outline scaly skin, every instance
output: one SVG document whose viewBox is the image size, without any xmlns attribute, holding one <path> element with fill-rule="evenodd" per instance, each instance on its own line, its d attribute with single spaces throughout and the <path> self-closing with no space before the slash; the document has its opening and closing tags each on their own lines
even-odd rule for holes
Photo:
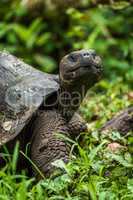
<svg viewBox="0 0 133 200">
<path fill-rule="evenodd" d="M 69 131 L 71 135 L 71 136 L 76 137 L 77 136 L 82 132 L 88 131 L 87 130 L 87 126 L 85 120 L 83 119 L 82 118 L 78 113 L 75 113 L 71 120 L 69 121 L 68 125 Z"/>
<path fill-rule="evenodd" d="M 54 161 L 58 159 L 62 159 L 65 163 L 67 163 L 69 159 L 69 153 L 70 149 L 68 145 L 61 139 L 56 135 L 59 133 L 64 135 L 69 136 L 68 129 L 68 128 L 65 121 L 59 112 L 55 110 L 50 110 L 48 111 L 43 111 L 40 116 L 36 119 L 35 123 L 33 136 L 31 150 L 31 155 L 32 159 L 34 162 L 43 173 L 47 176 L 49 176 L 52 172 L 54 168 L 51 164 Z"/>
<path fill-rule="evenodd" d="M 82 50 L 76 51 L 71 53 L 67 55 L 61 60 L 60 67 L 60 88 L 57 96 L 58 100 L 58 103 L 45 111 L 39 116 L 35 122 L 34 131 L 31 147 L 31 157 L 34 162 L 43 173 L 48 176 L 53 172 L 54 168 L 52 165 L 52 162 L 58 159 L 62 159 L 66 164 L 69 160 L 70 146 L 68 146 L 67 142 L 56 136 L 55 133 L 61 133 L 65 135 L 70 136 L 71 134 L 76 135 L 86 128 L 85 123 L 80 121 L 77 117 L 72 119 L 73 115 L 79 107 L 88 89 L 96 83 L 100 79 L 101 75 L 101 61 L 100 57 L 96 54 L 94 50 Z"/>
</svg>

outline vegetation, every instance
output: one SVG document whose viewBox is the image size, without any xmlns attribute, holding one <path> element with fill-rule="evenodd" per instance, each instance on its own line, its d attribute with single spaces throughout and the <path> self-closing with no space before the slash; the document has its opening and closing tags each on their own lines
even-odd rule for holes
<svg viewBox="0 0 133 200">
<path fill-rule="evenodd" d="M 60 161 L 55 163 L 59 167 L 64 169 L 66 173 L 54 178 L 53 177 L 37 182 L 34 178 L 30 178 L 25 171 L 19 172 L 16 169 L 19 147 L 16 145 L 13 156 L 9 156 L 5 149 L 5 153 L 6 165 L 0 171 L 0 200 L 39 200 L 43 199 L 47 200 L 86 200 L 90 199 L 95 200 L 129 200 L 133 199 L 133 151 L 132 147 L 133 143 L 133 137 L 132 133 L 122 136 L 116 132 L 112 132 L 107 139 L 100 135 L 96 130 L 100 127 L 118 111 L 132 104 L 133 100 L 133 42 L 132 44 L 133 34 L 132 30 L 133 24 L 133 19 L 132 15 L 133 11 L 132 3 L 129 1 L 109 1 L 113 3 L 107 5 L 103 5 L 104 1 L 100 1 L 103 4 L 95 3 L 99 1 L 92 1 L 86 0 L 82 1 L 78 1 L 76 6 L 72 1 L 70 5 L 59 4 L 60 1 L 52 1 L 56 5 L 54 9 L 46 4 L 40 4 L 45 1 L 21 1 L 15 0 L 11 1 L 7 0 L 0 0 L 0 50 L 5 49 L 21 58 L 26 62 L 45 72 L 54 73 L 58 73 L 58 65 L 60 58 L 71 50 L 83 48 L 94 48 L 103 57 L 104 73 L 103 80 L 95 87 L 90 91 L 80 110 L 82 114 L 87 121 L 90 128 L 89 133 L 83 133 L 74 141 L 70 141 L 73 145 L 72 151 L 73 157 L 72 161 L 66 166 Z M 124 147 L 120 150 L 116 151 L 111 150 L 108 145 L 111 142 L 118 142 Z"/>
</svg>

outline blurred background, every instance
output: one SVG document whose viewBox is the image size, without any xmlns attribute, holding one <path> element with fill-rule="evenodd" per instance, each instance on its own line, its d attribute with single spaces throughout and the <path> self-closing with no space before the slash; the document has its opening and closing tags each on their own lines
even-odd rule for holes
<svg viewBox="0 0 133 200">
<path fill-rule="evenodd" d="M 0 0 L 0 50 L 4 49 L 21 58 L 26 62 L 43 71 L 51 73 L 58 73 L 58 66 L 60 58 L 69 52 L 77 49 L 86 48 L 94 48 L 103 58 L 105 73 L 104 77 L 110 80 L 115 79 L 120 76 L 129 84 L 133 84 L 133 10 L 132 1 L 94 0 L 20 0 Z"/>
</svg>

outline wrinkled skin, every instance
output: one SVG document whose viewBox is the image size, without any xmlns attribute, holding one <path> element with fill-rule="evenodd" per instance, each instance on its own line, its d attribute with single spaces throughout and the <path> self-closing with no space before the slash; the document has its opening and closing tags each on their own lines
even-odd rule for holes
<svg viewBox="0 0 133 200">
<path fill-rule="evenodd" d="M 85 131 L 87 127 L 86 128 L 85 122 L 75 115 L 74 114 L 80 105 L 88 89 L 94 85 L 94 84 L 100 80 L 102 72 L 101 62 L 101 58 L 97 55 L 95 51 L 90 49 L 91 50 L 81 50 L 73 52 L 67 55 L 61 60 L 60 65 L 59 73 L 60 77 L 60 88 L 57 97 L 59 102 L 55 105 L 43 110 L 40 116 L 38 116 L 34 124 L 34 130 L 31 147 L 31 157 L 33 161 L 38 167 L 47 177 L 53 172 L 55 168 L 53 167 L 52 162 L 58 159 L 62 159 L 66 163 L 70 160 L 69 155 L 71 146 L 65 140 L 61 138 L 57 137 L 56 133 L 60 133 L 65 136 L 69 136 L 70 138 L 72 134 L 78 135 L 81 131 Z"/>
</svg>

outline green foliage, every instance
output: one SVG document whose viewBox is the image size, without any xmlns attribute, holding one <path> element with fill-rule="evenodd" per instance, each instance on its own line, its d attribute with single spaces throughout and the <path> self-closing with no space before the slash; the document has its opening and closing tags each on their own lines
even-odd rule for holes
<svg viewBox="0 0 133 200">
<path fill-rule="evenodd" d="M 129 7 L 125 10 L 119 11 L 115 11 L 107 7 L 102 7 L 100 8 L 95 8 L 91 10 L 87 10 L 84 14 L 72 8 L 67 11 L 67 12 L 72 18 L 70 30 L 68 35 L 70 40 L 72 40 L 73 48 L 94 48 L 102 55 L 105 68 L 105 72 L 113 79 L 118 74 L 122 76 L 132 82 L 131 74 L 133 76 L 133 69 L 131 68 L 132 64 L 133 53 L 132 34 L 131 28 L 133 23 L 131 15 L 133 11 L 133 7 Z"/>
<path fill-rule="evenodd" d="M 6 49 L 24 59 L 24 60 L 46 72 L 51 72 L 55 71 L 58 65 L 57 64 L 62 56 L 71 50 L 82 48 L 95 48 L 103 58 L 103 63 L 105 67 L 105 74 L 112 79 L 119 75 L 124 77 L 127 80 L 132 83 L 133 70 L 131 67 L 133 64 L 133 51 L 132 36 L 133 17 L 132 19 L 133 8 L 129 2 L 123 1 L 114 2 L 111 6 L 99 6 L 90 9 L 84 6 L 84 10 L 82 11 L 75 8 L 70 8 L 61 12 L 61 16 L 57 14 L 55 17 L 52 17 L 41 10 L 41 14 L 24 7 L 19 1 L 4 1 L 0 3 L 1 7 L 0 12 L 1 15 L 0 20 L 0 49 Z M 89 1 L 84 1 L 83 5 L 89 5 Z"/>
<path fill-rule="evenodd" d="M 25 171 L 18 173 L 16 170 L 19 153 L 19 144 L 14 149 L 14 154 L 10 156 L 6 148 L 4 156 L 6 164 L 0 171 L 0 200 L 82 200 L 86 200 L 90 199 L 95 200 L 131 200 L 133 196 L 133 160 L 132 156 L 133 152 L 133 138 L 132 133 L 128 133 L 125 137 L 121 137 L 119 133 L 112 132 L 106 137 L 100 136 L 97 130 L 100 127 L 118 111 L 132 104 L 128 97 L 128 92 L 132 89 L 133 79 L 133 45 L 132 41 L 133 37 L 132 29 L 133 25 L 133 8 L 129 1 L 117 1 L 110 5 L 102 6 L 104 5 L 91 6 L 93 1 L 84 0 L 82 5 L 78 8 L 70 7 L 68 9 L 58 10 L 56 14 L 42 11 L 34 10 L 26 8 L 17 0 L 12 1 L 8 0 L 0 0 L 0 50 L 6 49 L 29 63 L 43 71 L 52 73 L 58 71 L 58 65 L 60 58 L 71 50 L 83 48 L 94 48 L 103 57 L 104 73 L 105 78 L 95 87 L 89 92 L 87 97 L 80 109 L 81 113 L 87 121 L 90 128 L 90 132 L 81 134 L 75 142 L 67 138 L 67 142 L 71 142 L 73 145 L 72 151 L 73 159 L 67 166 L 60 161 L 54 163 L 57 167 L 62 168 L 65 172 L 64 174 L 37 182 L 34 178 L 29 178 Z M 120 143 L 125 148 L 116 153 L 109 151 L 108 146 L 109 140 Z M 27 155 L 22 152 L 20 153 L 28 159 Z M 29 159 L 29 163 L 35 167 L 33 163 Z"/>
<path fill-rule="evenodd" d="M 82 112 L 86 119 L 87 120 L 91 121 L 94 117 L 98 120 L 96 124 L 97 128 L 101 128 L 99 127 L 104 124 L 107 120 L 111 119 L 118 111 L 123 109 L 131 105 L 131 103 L 128 99 L 128 93 L 130 90 L 130 89 L 129 85 L 125 83 L 121 77 L 114 81 L 110 82 L 104 79 L 95 87 L 94 87 L 92 91 L 88 92 L 88 96 L 83 103 L 83 105 L 80 110 Z M 100 92 L 97 91 L 99 90 Z M 95 117 L 94 115 L 95 112 Z"/>
<path fill-rule="evenodd" d="M 30 200 L 36 199 L 61 200 L 82 200 L 82 199 L 86 200 L 90 199 L 95 200 L 99 199 L 104 200 L 108 199 L 111 200 L 121 199 L 124 200 L 131 200 L 133 195 L 133 189 L 132 191 L 133 183 L 133 163 L 132 156 L 129 152 L 128 143 L 125 149 L 116 153 L 111 152 L 107 147 L 109 141 L 106 139 L 102 139 L 99 135 L 96 139 L 95 134 L 89 135 L 84 134 L 84 140 L 83 144 L 80 144 L 80 140 L 76 140 L 74 149 L 77 153 L 71 162 L 67 166 L 61 161 L 56 162 L 55 165 L 60 168 L 64 170 L 64 174 L 48 179 L 45 179 L 37 183 L 36 183 L 34 178 L 31 179 L 30 180 L 22 170 L 21 176 L 14 172 L 14 162 L 17 158 L 18 146 L 16 146 L 13 156 L 10 156 L 10 164 L 6 165 L 0 172 L 0 199 L 4 200 L 8 199 L 15 200 L 21 199 Z M 119 136 L 119 141 L 123 142 L 123 137 Z"/>
<path fill-rule="evenodd" d="M 22 199 L 29 200 L 38 200 L 42 199 L 51 200 L 86 200 L 90 199 L 95 200 L 99 199 L 102 200 L 114 200 L 118 199 L 123 200 L 131 200 L 133 195 L 133 168 L 132 147 L 133 141 L 132 132 L 122 137 L 119 133 L 111 132 L 106 136 L 100 135 L 97 130 L 103 124 L 119 110 L 131 104 L 127 97 L 127 93 L 129 89 L 128 85 L 123 83 L 122 79 L 119 79 L 111 83 L 105 80 L 101 81 L 95 88 L 88 93 L 88 97 L 83 104 L 81 108 L 81 112 L 88 122 L 90 126 L 90 132 L 86 133 L 83 133 L 74 141 L 68 138 L 62 137 L 73 145 L 71 155 L 73 159 L 67 166 L 60 159 L 52 164 L 63 170 L 64 174 L 56 176 L 55 175 L 48 179 L 45 178 L 41 181 L 37 183 L 34 178 L 29 178 L 23 170 L 19 175 L 16 169 L 16 163 L 18 156 L 18 143 L 14 150 L 14 155 L 9 155 L 8 151 L 5 149 L 6 166 L 0 171 L 0 199 L 5 200 L 9 199 L 14 200 Z M 108 149 L 108 145 L 111 139 L 112 142 L 119 142 L 123 147 L 119 152 L 113 152 Z M 34 164 L 28 159 L 30 164 L 35 168 Z M 25 155 L 21 152 L 24 157 Z"/>
</svg>

